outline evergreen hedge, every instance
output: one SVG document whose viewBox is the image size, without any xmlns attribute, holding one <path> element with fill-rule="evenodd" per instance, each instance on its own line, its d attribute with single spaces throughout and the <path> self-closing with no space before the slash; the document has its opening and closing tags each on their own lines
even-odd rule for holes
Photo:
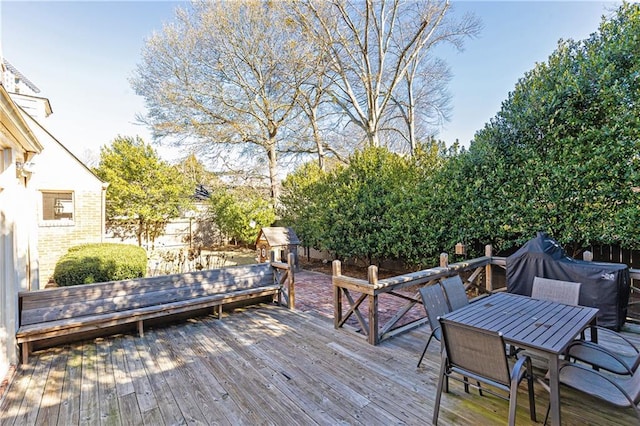
<svg viewBox="0 0 640 426">
<path fill-rule="evenodd" d="M 85 244 L 73 247 L 60 259 L 56 265 L 53 278 L 58 286 L 68 286 L 129 279 L 144 277 L 147 269 L 147 253 L 142 247 L 124 244 L 108 243 L 98 243 L 96 244 Z"/>
</svg>

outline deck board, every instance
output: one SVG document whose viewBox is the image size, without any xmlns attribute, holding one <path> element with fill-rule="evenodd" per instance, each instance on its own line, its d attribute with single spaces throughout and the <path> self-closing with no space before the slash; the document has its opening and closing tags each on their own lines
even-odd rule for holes
<svg viewBox="0 0 640 426">
<path fill-rule="evenodd" d="M 429 424 L 432 416 L 440 357 L 438 341 L 432 343 L 420 368 L 415 365 L 430 331 L 427 325 L 374 346 L 343 329 L 335 330 L 331 320 L 316 313 L 295 311 L 265 304 L 225 313 L 220 321 L 212 315 L 177 324 L 148 329 L 142 338 L 132 334 L 101 338 L 34 352 L 29 366 L 19 368 L 0 405 L 0 425 L 45 424 L 101 424 L 105 425 L 246 424 L 284 425 L 296 424 L 351 425 Z M 506 423 L 508 402 L 492 396 L 480 397 L 476 391 L 466 394 L 459 383 L 451 382 L 451 393 L 443 395 L 439 425 Z M 638 424 L 632 410 L 615 409 L 599 401 L 563 387 L 561 391 L 563 424 L 572 425 L 596 424 L 603 425 Z M 521 385 L 518 400 L 517 425 L 530 425 L 525 385 Z M 541 423 L 548 403 L 548 397 L 543 388 L 536 383 L 536 410 Z M 625 334 L 639 344 L 639 334 Z"/>
<path fill-rule="evenodd" d="M 64 347 L 67 354 L 65 374 L 62 385 L 62 390 L 60 408 L 58 416 L 58 425 L 66 424 L 73 425 L 79 424 L 80 406 L 80 380 L 82 352 L 82 345 L 78 344 L 77 345 Z"/>
<path fill-rule="evenodd" d="M 98 388 L 100 415 L 100 425 L 112 425 L 116 426 L 122 424 L 119 414 L 119 406 L 117 396 L 114 371 L 111 356 L 111 340 L 97 339 L 97 355 L 99 363 L 98 370 Z"/>
<path fill-rule="evenodd" d="M 179 410 L 183 417 L 184 422 L 190 424 L 207 424 L 205 414 L 201 411 L 197 401 L 199 396 L 193 390 L 184 371 L 186 363 L 179 357 L 174 352 L 172 348 L 168 346 L 171 336 L 167 334 L 166 330 L 161 330 L 147 337 L 147 341 L 152 340 L 154 335 L 157 335 L 156 345 L 150 346 L 150 352 L 153 358 L 155 358 L 162 367 L 164 375 L 169 385 L 172 395 L 176 402 L 176 406 Z"/>
<path fill-rule="evenodd" d="M 154 336 L 146 336 L 142 339 L 136 339 L 137 350 L 149 380 L 152 389 L 157 400 L 159 413 L 162 419 L 161 423 L 176 425 L 184 423 L 185 420 L 177 404 L 172 391 L 171 385 L 167 379 L 160 364 L 160 360 L 155 357 L 159 350 L 154 349 L 155 341 Z"/>
<path fill-rule="evenodd" d="M 99 398 L 98 387 L 98 368 L 99 360 L 97 354 L 96 341 L 89 341 L 83 344 L 80 392 L 80 425 L 95 425 L 100 423 L 99 405 L 101 402 Z"/>
<path fill-rule="evenodd" d="M 57 348 L 51 351 L 53 357 L 46 382 L 41 403 L 41 408 L 37 413 L 36 424 L 41 425 L 56 425 L 60 408 L 62 389 L 61 385 L 64 379 L 67 358 L 63 348 Z"/>
</svg>

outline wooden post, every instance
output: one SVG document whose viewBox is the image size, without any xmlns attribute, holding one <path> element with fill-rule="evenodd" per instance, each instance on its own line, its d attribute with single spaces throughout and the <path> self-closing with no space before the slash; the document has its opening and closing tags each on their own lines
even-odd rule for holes
<svg viewBox="0 0 640 426">
<path fill-rule="evenodd" d="M 341 262 L 338 260 L 334 260 L 332 263 L 332 272 L 333 276 L 341 276 Z"/>
<path fill-rule="evenodd" d="M 294 273 L 296 261 L 296 255 L 291 252 L 288 255 L 288 263 L 289 267 L 287 284 L 288 286 L 288 309 L 295 309 L 295 282 Z"/>
<path fill-rule="evenodd" d="M 443 253 L 440 254 L 440 267 L 447 268 L 448 266 L 448 254 L 443 252 Z"/>
<path fill-rule="evenodd" d="M 378 282 L 378 267 L 374 265 L 370 265 L 368 269 L 368 282 L 373 285 L 376 285 Z"/>
<path fill-rule="evenodd" d="M 21 349 L 22 363 L 24 366 L 28 365 L 28 361 L 30 350 L 31 343 L 29 342 L 23 342 L 21 345 Z"/>
<path fill-rule="evenodd" d="M 369 296 L 369 343 L 372 345 L 376 345 L 379 343 L 378 322 L 378 294 L 374 294 Z"/>
<path fill-rule="evenodd" d="M 334 298 L 334 328 L 338 329 L 342 319 L 342 304 L 341 289 L 333 282 Z M 341 276 L 341 262 L 338 260 L 334 260 L 332 263 L 332 280 L 337 277 Z"/>
<path fill-rule="evenodd" d="M 376 346 L 379 342 L 378 325 L 379 316 L 378 315 L 378 297 L 374 289 L 374 294 L 369 295 L 369 307 L 368 311 L 369 323 L 369 343 Z M 368 282 L 372 285 L 377 285 L 378 281 L 378 267 L 374 265 L 370 265 L 368 269 Z"/>
<path fill-rule="evenodd" d="M 492 256 L 492 245 L 486 245 L 485 248 L 485 256 L 489 257 L 489 262 L 485 267 L 485 274 L 486 288 L 489 292 L 493 291 L 492 268 L 491 260 Z"/>
</svg>

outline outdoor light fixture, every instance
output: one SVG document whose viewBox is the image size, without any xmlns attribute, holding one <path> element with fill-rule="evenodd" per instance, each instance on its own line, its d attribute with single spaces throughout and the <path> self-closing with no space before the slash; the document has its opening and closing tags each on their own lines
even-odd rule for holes
<svg viewBox="0 0 640 426">
<path fill-rule="evenodd" d="M 22 162 L 18 161 L 15 163 L 16 169 L 16 177 L 29 177 L 34 171 L 35 164 L 32 162 Z"/>
<path fill-rule="evenodd" d="M 460 255 L 465 255 L 466 253 L 466 245 L 463 243 L 460 242 L 455 245 L 455 254 Z"/>
<path fill-rule="evenodd" d="M 64 211 L 64 207 L 60 199 L 56 199 L 54 205 L 54 211 L 55 215 L 61 215 Z"/>
</svg>

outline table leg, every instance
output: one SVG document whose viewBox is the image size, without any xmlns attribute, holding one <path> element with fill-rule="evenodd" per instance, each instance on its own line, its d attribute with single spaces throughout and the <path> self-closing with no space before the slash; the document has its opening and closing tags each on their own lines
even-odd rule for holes
<svg viewBox="0 0 640 426">
<path fill-rule="evenodd" d="M 560 398 L 559 376 L 558 372 L 559 368 L 559 357 L 556 355 L 549 355 L 549 376 L 550 398 L 550 417 L 552 425 L 561 425 Z"/>
</svg>

